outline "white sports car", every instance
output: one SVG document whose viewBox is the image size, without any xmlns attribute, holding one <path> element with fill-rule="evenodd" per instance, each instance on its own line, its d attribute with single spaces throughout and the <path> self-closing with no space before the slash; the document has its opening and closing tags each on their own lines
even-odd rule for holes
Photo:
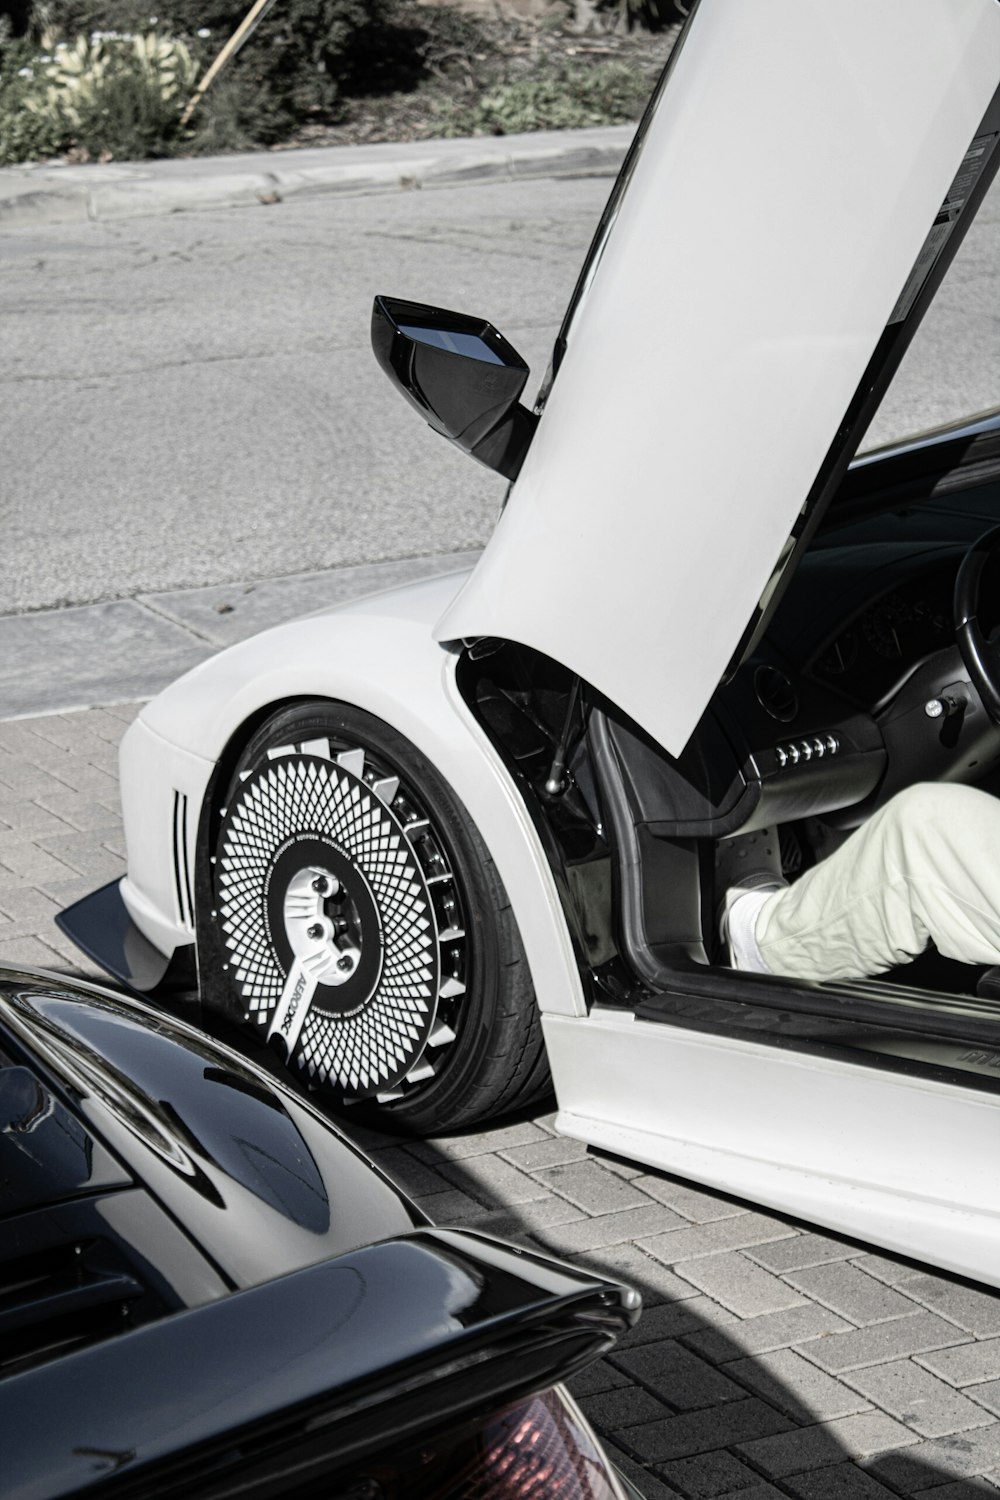
<svg viewBox="0 0 1000 1500">
<path fill-rule="evenodd" d="M 303 1079 L 414 1131 L 443 1130 L 529 1103 L 555 1085 L 561 1130 L 601 1147 L 1000 1285 L 1000 1213 L 994 1165 L 1000 1140 L 1000 1003 L 975 996 L 977 972 L 931 958 L 878 981 L 814 985 L 727 969 L 715 932 L 719 895 L 748 847 L 791 879 L 901 787 L 928 778 L 1000 786 L 1000 659 L 995 559 L 1000 508 L 1000 414 L 856 460 L 856 449 L 1000 162 L 1000 4 L 995 0 L 702 0 L 694 9 L 613 191 L 567 312 L 535 411 L 517 404 L 528 372 L 511 346 L 484 320 L 381 296 L 372 336 L 379 361 L 432 426 L 512 481 L 503 514 L 478 566 L 274 629 L 203 664 L 145 707 L 121 747 L 128 876 L 64 914 L 66 930 L 130 987 L 150 992 L 195 960 L 203 1003 L 264 1035 Z"/>
</svg>

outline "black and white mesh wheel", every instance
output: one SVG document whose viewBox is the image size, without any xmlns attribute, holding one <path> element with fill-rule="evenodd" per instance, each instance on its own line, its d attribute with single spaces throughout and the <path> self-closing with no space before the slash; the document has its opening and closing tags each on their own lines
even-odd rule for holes
<svg viewBox="0 0 1000 1500">
<path fill-rule="evenodd" d="M 387 1104 L 434 1074 L 442 1053 L 456 1038 L 448 1016 L 464 994 L 464 929 L 452 870 L 444 845 L 398 776 L 363 747 L 324 737 L 269 748 L 259 762 L 240 772 L 223 815 L 215 864 L 216 917 L 225 950 L 224 963 L 248 1019 L 256 1023 L 297 1072 L 348 1099 L 376 1098 Z"/>
</svg>

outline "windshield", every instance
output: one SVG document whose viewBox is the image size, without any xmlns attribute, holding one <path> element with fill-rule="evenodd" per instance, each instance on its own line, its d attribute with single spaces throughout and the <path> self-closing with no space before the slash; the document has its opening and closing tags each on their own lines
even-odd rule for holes
<svg viewBox="0 0 1000 1500">
<path fill-rule="evenodd" d="M 1000 406 L 1000 320 L 997 313 L 997 288 L 1000 283 L 1000 176 L 994 182 L 945 277 L 860 446 L 862 453 Z"/>
</svg>

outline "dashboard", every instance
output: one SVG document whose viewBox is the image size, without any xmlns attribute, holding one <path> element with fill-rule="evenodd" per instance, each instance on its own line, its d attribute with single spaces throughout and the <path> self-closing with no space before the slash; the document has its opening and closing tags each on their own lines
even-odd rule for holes
<svg viewBox="0 0 1000 1500">
<path fill-rule="evenodd" d="M 716 699 L 749 786 L 758 786 L 747 827 L 809 815 L 830 816 L 841 826 L 852 826 L 904 787 L 920 780 L 978 782 L 1000 764 L 1000 730 L 992 723 L 967 675 L 956 640 L 953 605 L 956 575 L 965 549 L 914 539 L 909 546 L 850 546 L 816 550 L 797 579 L 798 595 L 755 662 L 747 663 Z M 978 618 L 989 634 L 1000 622 L 1000 552 L 983 575 Z M 933 704 L 952 705 L 933 714 Z"/>
<path fill-rule="evenodd" d="M 949 562 L 918 574 L 869 602 L 821 646 L 805 667 L 811 676 L 873 712 L 880 706 L 911 667 L 924 658 L 951 645 L 955 635 L 951 608 L 956 566 Z"/>
</svg>

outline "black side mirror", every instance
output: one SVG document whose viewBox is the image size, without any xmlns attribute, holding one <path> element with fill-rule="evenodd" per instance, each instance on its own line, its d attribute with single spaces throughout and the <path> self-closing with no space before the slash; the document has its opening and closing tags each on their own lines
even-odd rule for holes
<svg viewBox="0 0 1000 1500">
<path fill-rule="evenodd" d="M 493 326 L 481 319 L 401 299 L 376 296 L 372 314 L 372 345 L 378 363 L 406 398 L 436 430 L 491 469 L 512 481 L 517 476 L 539 419 L 518 402 L 530 371 L 519 355 Z"/>
</svg>

